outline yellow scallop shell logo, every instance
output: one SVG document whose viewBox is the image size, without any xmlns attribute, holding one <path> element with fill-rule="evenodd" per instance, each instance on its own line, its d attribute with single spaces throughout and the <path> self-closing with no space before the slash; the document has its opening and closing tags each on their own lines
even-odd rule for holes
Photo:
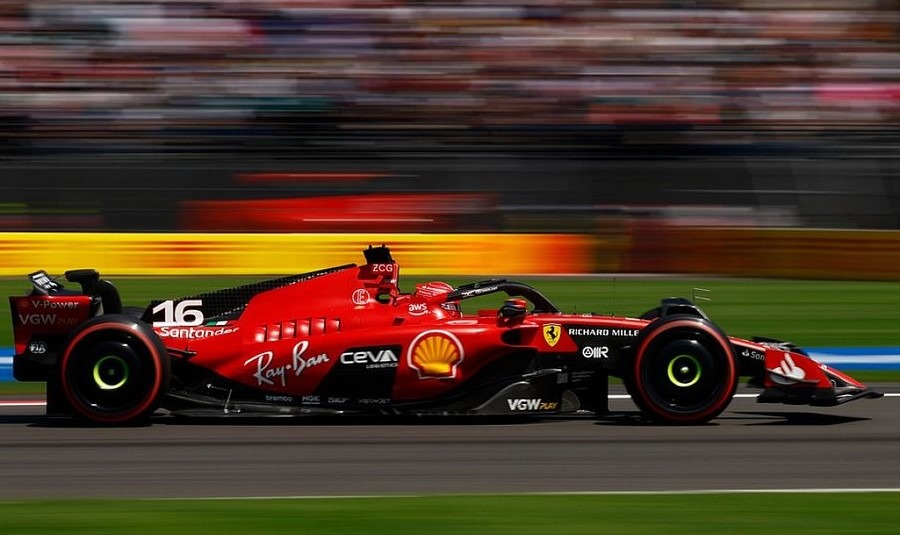
<svg viewBox="0 0 900 535">
<path fill-rule="evenodd" d="M 408 354 L 408 365 L 417 371 L 420 379 L 433 378 L 456 378 L 458 364 L 463 361 L 463 354 L 462 347 L 458 339 L 450 333 L 445 331 L 426 331 L 417 336 L 411 345 Z"/>
</svg>

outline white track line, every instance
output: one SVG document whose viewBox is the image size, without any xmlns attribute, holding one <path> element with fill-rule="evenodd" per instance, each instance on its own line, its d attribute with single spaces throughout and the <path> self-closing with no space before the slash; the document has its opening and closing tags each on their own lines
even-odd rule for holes
<svg viewBox="0 0 900 535">
<path fill-rule="evenodd" d="M 778 488 L 776 489 L 717 489 L 675 490 L 645 491 L 572 491 L 531 493 L 535 495 L 652 495 L 692 495 L 721 494 L 792 494 L 796 493 L 803 494 L 856 493 L 895 493 L 900 492 L 900 488 L 804 488 L 790 489 Z"/>
<path fill-rule="evenodd" d="M 40 400 L 0 400 L 0 407 L 44 407 L 47 402 Z M 627 400 L 631 399 L 629 395 L 625 394 L 612 394 L 607 397 L 612 400 Z M 759 394 L 736 394 L 733 398 L 751 399 L 756 398 Z M 885 393 L 884 397 L 900 397 L 900 393 Z"/>
<path fill-rule="evenodd" d="M 307 500 L 360 499 L 404 499 L 431 498 L 445 496 L 464 496 L 468 497 L 487 496 L 576 496 L 663 495 L 704 495 L 727 494 L 819 494 L 872 493 L 900 493 L 900 488 L 799 488 L 793 489 L 776 488 L 772 489 L 717 489 L 621 491 L 574 491 L 552 492 L 496 493 L 449 494 L 371 495 L 311 495 L 275 496 L 228 496 L 153 498 L 145 498 L 141 501 L 224 501 L 247 500 Z"/>
<path fill-rule="evenodd" d="M 613 400 L 620 400 L 631 399 L 629 395 L 625 394 L 612 394 L 607 397 Z M 734 398 L 752 399 L 758 397 L 759 394 L 735 394 Z M 900 393 L 885 393 L 884 396 L 887 397 L 900 397 Z"/>
<path fill-rule="evenodd" d="M 0 403 L 0 407 L 42 407 L 46 406 L 46 401 L 38 400 L 2 400 Z"/>
</svg>

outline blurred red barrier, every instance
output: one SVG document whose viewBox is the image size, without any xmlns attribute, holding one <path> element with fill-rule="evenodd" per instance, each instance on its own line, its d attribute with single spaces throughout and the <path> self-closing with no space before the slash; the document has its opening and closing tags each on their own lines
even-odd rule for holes
<svg viewBox="0 0 900 535">
<path fill-rule="evenodd" d="M 329 172 L 308 173 L 272 172 L 270 173 L 243 173 L 236 175 L 235 182 L 248 184 L 320 181 L 326 182 L 339 181 L 362 181 L 393 176 L 389 174 L 371 173 L 351 173 Z"/>
<path fill-rule="evenodd" d="M 490 220 L 496 201 L 493 195 L 482 193 L 436 193 L 432 194 L 372 194 L 281 199 L 208 201 L 189 201 L 181 204 L 179 219 L 180 229 L 190 231 L 256 231 L 279 232 L 383 232 L 470 231 L 486 230 L 490 228 Z"/>
</svg>

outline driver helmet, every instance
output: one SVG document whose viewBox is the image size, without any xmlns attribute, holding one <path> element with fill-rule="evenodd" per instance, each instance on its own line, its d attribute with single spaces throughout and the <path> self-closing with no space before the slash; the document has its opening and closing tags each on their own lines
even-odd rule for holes
<svg viewBox="0 0 900 535">
<path fill-rule="evenodd" d="M 455 290 L 453 287 L 447 283 L 439 281 L 435 281 L 425 283 L 417 284 L 413 296 L 429 299 L 442 294 L 447 294 Z M 462 314 L 459 302 L 446 302 L 441 304 L 441 308 L 449 313 L 450 316 L 457 317 Z"/>
</svg>

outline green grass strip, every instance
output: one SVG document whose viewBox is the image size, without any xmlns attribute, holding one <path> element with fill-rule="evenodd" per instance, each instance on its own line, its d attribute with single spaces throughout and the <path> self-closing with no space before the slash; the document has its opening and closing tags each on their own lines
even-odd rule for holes
<svg viewBox="0 0 900 535">
<path fill-rule="evenodd" d="M 21 383 L 13 381 L 0 382 L 0 395 L 5 396 L 26 396 L 43 397 L 46 392 L 46 384 L 31 382 Z"/>
<path fill-rule="evenodd" d="M 614 533 L 619 535 L 668 534 L 702 535 L 779 533 L 802 534 L 896 534 L 900 523 L 900 493 L 827 493 L 598 495 L 493 495 L 374 498 L 163 501 L 34 501 L 0 504 L 3 534 L 121 535 L 126 534 L 166 535 L 209 533 L 219 535 L 242 534 L 345 534 L 398 535 L 407 534 L 458 535 L 462 534 L 545 535 Z"/>
</svg>

